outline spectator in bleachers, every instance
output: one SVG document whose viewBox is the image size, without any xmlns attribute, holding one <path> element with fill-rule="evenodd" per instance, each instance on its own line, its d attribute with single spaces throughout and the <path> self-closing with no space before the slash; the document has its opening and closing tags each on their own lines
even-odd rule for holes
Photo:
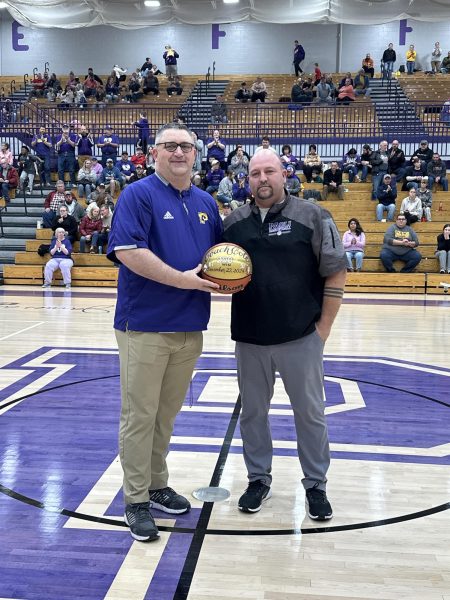
<svg viewBox="0 0 450 600">
<path fill-rule="evenodd" d="M 63 181 L 66 172 L 70 173 L 69 174 L 72 187 L 76 187 L 75 170 L 75 149 L 77 141 L 77 134 L 70 132 L 69 125 L 63 125 L 61 132 L 56 138 L 56 145 L 55 145 L 58 157 L 58 178 Z"/>
<path fill-rule="evenodd" d="M 280 157 L 281 161 L 285 167 L 290 164 L 294 167 L 294 171 L 299 168 L 299 161 L 297 157 L 293 155 L 291 146 L 288 144 L 283 144 Z"/>
<path fill-rule="evenodd" d="M 18 187 L 19 181 L 17 170 L 13 166 L 9 164 L 6 158 L 0 158 L 0 175 L 1 195 L 5 201 L 6 206 L 10 201 L 10 191 L 15 189 Z"/>
<path fill-rule="evenodd" d="M 75 103 L 77 107 L 82 109 L 87 107 L 87 100 L 85 94 L 85 93 L 81 84 L 78 84 L 78 85 L 75 91 L 74 102 Z"/>
<path fill-rule="evenodd" d="M 146 158 L 142 148 L 138 145 L 135 150 L 135 155 L 134 153 L 131 157 L 131 161 L 134 165 L 136 168 L 138 164 L 139 165 L 143 166 L 145 169 L 145 166 Z"/>
<path fill-rule="evenodd" d="M 416 188 L 410 188 L 409 192 L 407 197 L 403 199 L 402 204 L 401 202 L 400 212 L 404 214 L 406 218 L 407 225 L 411 225 L 411 224 L 421 220 L 422 216 L 422 205 L 420 199 L 417 195 Z"/>
<path fill-rule="evenodd" d="M 100 85 L 97 88 L 95 96 L 96 103 L 95 104 L 95 110 L 100 110 L 106 107 L 107 102 L 106 97 L 106 92 L 104 86 Z"/>
<path fill-rule="evenodd" d="M 130 181 L 131 175 L 135 172 L 135 167 L 129 158 L 128 152 L 123 150 L 120 160 L 117 161 L 115 166 L 117 167 L 122 177 L 124 185 Z"/>
<path fill-rule="evenodd" d="M 167 95 L 171 96 L 176 95 L 181 95 L 183 91 L 183 89 L 180 78 L 176 75 L 173 80 L 169 80 L 171 81 L 166 89 Z"/>
<path fill-rule="evenodd" d="M 206 174 L 206 178 L 207 186 L 205 191 L 212 195 L 213 193 L 218 191 L 219 185 L 225 175 L 225 173 L 221 166 L 220 162 L 216 159 L 211 159 L 211 166 L 210 170 Z"/>
<path fill-rule="evenodd" d="M 134 126 L 138 129 L 138 135 L 137 146 L 141 147 L 144 153 L 146 153 L 150 136 L 150 130 L 146 112 L 141 111 L 139 114 L 139 119 L 134 122 Z"/>
<path fill-rule="evenodd" d="M 316 102 L 329 104 L 333 102 L 334 99 L 332 94 L 332 90 L 331 86 L 327 83 L 325 75 L 322 76 L 320 80 L 316 87 Z"/>
<path fill-rule="evenodd" d="M 0 153 L 0 160 L 6 159 L 5 160 L 9 163 L 7 164 L 13 165 L 14 158 L 13 154 L 10 149 L 10 145 L 8 143 L 4 142 L 3 142 L 1 146 Z"/>
<path fill-rule="evenodd" d="M 203 181 L 203 179 L 200 172 L 194 172 L 192 176 L 191 177 L 191 184 L 196 187 L 200 189 L 204 190 L 205 188 Z"/>
<path fill-rule="evenodd" d="M 346 256 L 347 264 L 347 272 L 354 272 L 352 271 L 360 272 L 362 269 L 366 240 L 364 231 L 357 218 L 351 218 L 348 223 L 348 229 L 343 236 L 343 244 Z M 355 260 L 355 269 L 353 266 L 353 260 Z"/>
<path fill-rule="evenodd" d="M 347 80 L 349 79 L 352 86 L 354 85 L 354 81 L 352 77 L 351 72 L 347 72 L 343 78 L 341 80 L 338 87 L 340 88 L 346 85 Z"/>
<path fill-rule="evenodd" d="M 302 92 L 308 96 L 312 99 L 313 95 L 314 83 L 313 79 L 311 75 L 307 75 L 302 81 L 301 85 L 302 91 Z"/>
<path fill-rule="evenodd" d="M 73 262 L 71 258 L 72 248 L 71 242 L 65 236 L 65 231 L 63 227 L 58 227 L 55 231 L 55 235 L 50 244 L 49 252 L 51 256 L 50 260 L 46 264 L 44 270 L 44 281 L 43 288 L 47 288 L 51 286 L 53 274 L 57 269 L 60 269 L 66 289 L 70 289 L 71 285 L 71 269 L 73 265 Z"/>
<path fill-rule="evenodd" d="M 228 120 L 227 115 L 227 107 L 225 103 L 222 95 L 217 95 L 215 102 L 211 106 L 211 123 L 227 123 Z"/>
<path fill-rule="evenodd" d="M 52 147 L 51 139 L 45 127 L 40 127 L 38 133 L 34 135 L 31 142 L 31 146 L 34 150 L 37 157 L 41 159 L 40 178 L 43 185 L 45 185 L 51 181 L 50 165 L 50 158 Z"/>
<path fill-rule="evenodd" d="M 42 216 L 43 226 L 45 228 L 51 228 L 54 218 L 58 214 L 60 205 L 65 203 L 65 190 L 64 181 L 60 180 L 56 182 L 56 188 L 48 194 L 44 202 L 44 212 Z"/>
<path fill-rule="evenodd" d="M 377 196 L 378 203 L 376 209 L 376 217 L 377 221 L 383 221 L 384 212 L 387 212 L 387 221 L 393 221 L 396 207 L 397 189 L 396 180 L 392 178 L 390 174 L 386 173 L 383 177 L 382 181 L 378 187 Z"/>
<path fill-rule="evenodd" d="M 110 76 L 106 81 L 105 90 L 105 99 L 107 102 L 114 103 L 118 102 L 120 94 L 119 87 L 118 83 L 117 83 L 115 78 Z"/>
<path fill-rule="evenodd" d="M 416 155 L 422 161 L 428 164 L 432 160 L 433 154 L 433 150 L 428 146 L 428 141 L 424 139 L 420 142 L 420 146 L 414 152 L 410 160 L 411 165 L 414 161 L 413 159 Z"/>
<path fill-rule="evenodd" d="M 143 83 L 143 91 L 146 95 L 150 93 L 157 96 L 159 95 L 159 81 L 158 79 L 151 70 L 145 77 Z"/>
<path fill-rule="evenodd" d="M 139 180 L 144 178 L 148 176 L 145 169 L 143 165 L 139 164 L 137 165 L 136 165 L 135 169 L 132 173 L 128 181 L 128 183 L 132 183 Z"/>
<path fill-rule="evenodd" d="M 261 137 L 261 144 L 259 148 L 257 148 L 255 152 L 259 150 L 257 149 L 267 149 L 271 148 L 271 142 L 269 136 L 265 135 Z"/>
<path fill-rule="evenodd" d="M 314 63 L 314 85 L 316 86 L 320 81 L 322 77 L 322 72 L 320 68 L 319 63 L 315 62 L 317 63 Z"/>
<path fill-rule="evenodd" d="M 368 144 L 364 144 L 361 154 L 361 183 L 365 183 L 368 175 L 372 168 L 371 159 L 373 152 L 372 147 Z"/>
<path fill-rule="evenodd" d="M 322 200 L 327 200 L 328 194 L 332 192 L 337 193 L 339 200 L 344 200 L 344 187 L 342 183 L 342 171 L 339 167 L 337 161 L 332 161 L 330 168 L 324 171 L 323 179 L 323 183 Z"/>
<path fill-rule="evenodd" d="M 421 255 L 416 249 L 419 244 L 419 240 L 416 233 L 407 223 L 405 215 L 401 213 L 397 216 L 396 222 L 389 227 L 385 233 L 380 258 L 387 272 L 396 272 L 392 262 L 398 260 L 406 263 L 401 270 L 401 272 L 412 272 L 421 260 Z"/>
<path fill-rule="evenodd" d="M 446 272 L 450 275 L 450 224 L 445 224 L 443 228 L 443 232 L 437 236 L 437 249 L 435 254 L 439 261 L 440 273 L 443 274 Z"/>
<path fill-rule="evenodd" d="M 114 76 L 115 82 L 119 85 L 121 84 L 120 83 L 125 81 L 126 79 L 127 68 L 123 68 L 116 64 L 115 64 L 112 69 L 112 73 Z"/>
<path fill-rule="evenodd" d="M 439 73 L 441 64 L 441 60 L 442 50 L 440 46 L 440 42 L 435 42 L 435 44 L 431 54 L 431 71 L 434 73 Z"/>
<path fill-rule="evenodd" d="M 55 231 L 59 228 L 63 228 L 65 230 L 67 237 L 72 244 L 77 238 L 78 224 L 75 218 L 71 215 L 69 215 L 67 206 L 63 204 L 59 206 L 58 214 L 54 217 L 51 228 Z"/>
<path fill-rule="evenodd" d="M 406 168 L 405 164 L 406 160 L 403 150 L 400 149 L 398 140 L 393 140 L 390 148 L 388 151 L 389 156 L 388 161 L 388 172 L 395 177 L 397 183 L 401 181 L 405 176 L 406 172 Z"/>
<path fill-rule="evenodd" d="M 369 78 L 374 78 L 374 62 L 369 53 L 368 53 L 364 59 L 362 61 L 362 67 L 365 73 L 371 77 Z"/>
<path fill-rule="evenodd" d="M 311 183 L 312 179 L 314 179 L 314 174 L 320 174 L 322 171 L 322 162 L 320 157 L 317 152 L 317 146 L 314 144 L 310 144 L 308 153 L 305 156 L 303 162 L 303 172 L 306 178 L 307 183 Z"/>
<path fill-rule="evenodd" d="M 126 96 L 126 101 L 129 103 L 137 103 L 143 96 L 143 92 L 136 72 L 133 72 L 130 77 L 128 84 L 128 92 Z"/>
<path fill-rule="evenodd" d="M 234 174 L 232 169 L 228 168 L 226 175 L 222 179 L 219 184 L 216 199 L 223 204 L 230 204 L 233 198 L 232 194 L 232 190 L 234 182 Z"/>
<path fill-rule="evenodd" d="M 41 97 L 44 95 L 45 85 L 45 81 L 41 73 L 36 73 L 34 77 L 31 81 L 32 89 L 28 97 L 28 101 L 30 101 L 32 97 Z"/>
<path fill-rule="evenodd" d="M 336 101 L 339 103 L 347 105 L 355 100 L 355 91 L 352 82 L 351 78 L 346 78 L 344 85 L 340 87 Z"/>
<path fill-rule="evenodd" d="M 388 152 L 388 142 L 384 140 L 379 143 L 379 150 L 373 151 L 370 157 L 370 161 L 372 168 L 372 199 L 377 200 L 377 190 L 384 176 L 388 171 L 388 161 L 389 157 Z"/>
<path fill-rule="evenodd" d="M 223 204 L 221 213 L 220 214 L 220 215 L 223 221 L 226 217 L 230 215 L 233 209 L 231 205 L 231 204 L 226 203 L 224 204 Z"/>
<path fill-rule="evenodd" d="M 26 190 L 26 194 L 31 195 L 33 190 L 34 177 L 39 173 L 39 166 L 43 161 L 38 156 L 31 154 L 28 146 L 23 145 L 17 160 L 20 175 L 19 180 L 21 189 L 24 191 L 28 183 L 28 189 Z"/>
<path fill-rule="evenodd" d="M 259 75 L 251 87 L 251 102 L 265 102 L 267 95 L 267 87 L 265 83 Z"/>
<path fill-rule="evenodd" d="M 289 164 L 284 167 L 286 170 L 286 188 L 289 194 L 293 196 L 298 197 L 300 192 L 302 188 L 300 180 L 297 176 L 295 172 L 295 168 L 293 164 Z"/>
<path fill-rule="evenodd" d="M 45 90 L 52 90 L 55 96 L 56 96 L 57 92 L 61 89 L 61 84 L 55 73 L 52 73 L 47 81 L 46 80 L 45 86 Z"/>
<path fill-rule="evenodd" d="M 85 81 L 92 77 L 98 84 L 103 86 L 104 85 L 102 80 L 99 76 L 95 74 L 92 67 L 90 67 L 89 66 L 87 75 L 85 77 Z"/>
<path fill-rule="evenodd" d="M 203 156 L 204 145 L 203 140 L 199 139 L 196 131 L 192 131 L 192 136 L 194 141 L 196 153 L 193 168 L 193 172 L 201 171 L 202 160 Z"/>
<path fill-rule="evenodd" d="M 237 144 L 234 149 L 228 154 L 226 162 L 227 166 L 231 166 L 231 162 L 233 157 L 236 155 L 238 150 L 242 149 L 244 156 L 248 159 L 248 163 L 250 161 L 250 157 L 248 153 L 244 150 L 242 144 Z"/>
<path fill-rule="evenodd" d="M 420 158 L 416 156 L 412 166 L 407 167 L 406 171 L 405 182 L 404 190 L 409 190 L 413 188 L 417 190 L 423 177 L 427 177 L 427 167 L 425 162 L 420 160 Z"/>
<path fill-rule="evenodd" d="M 97 249 L 99 254 L 103 254 L 103 248 L 108 242 L 112 219 L 112 212 L 110 208 L 106 203 L 100 207 L 100 216 L 102 223 L 102 228 L 98 236 L 97 241 Z"/>
<path fill-rule="evenodd" d="M 106 165 L 102 171 L 98 179 L 98 183 L 105 183 L 106 188 L 107 188 L 112 196 L 122 187 L 125 181 L 120 171 L 115 165 L 111 157 L 106 160 Z"/>
<path fill-rule="evenodd" d="M 79 82 L 79 78 L 76 77 L 73 71 L 70 71 L 66 85 L 66 89 L 67 87 L 70 89 L 74 90 Z"/>
<path fill-rule="evenodd" d="M 391 42 L 383 53 L 382 60 L 382 73 L 383 79 L 391 79 L 394 66 L 395 61 L 396 63 L 396 53 L 393 48 L 393 44 Z"/>
<path fill-rule="evenodd" d="M 165 51 L 163 54 L 163 58 L 165 62 L 166 72 L 166 76 L 170 79 L 178 75 L 177 66 L 177 59 L 179 58 L 179 54 L 169 45 L 165 45 Z"/>
<path fill-rule="evenodd" d="M 207 155 L 207 169 L 208 171 L 211 159 L 215 159 L 219 161 L 222 168 L 226 168 L 225 153 L 225 144 L 221 139 L 219 129 L 214 129 L 212 138 L 208 138 L 206 141 Z"/>
<path fill-rule="evenodd" d="M 450 72 L 450 50 L 446 58 L 445 56 L 442 62 L 440 70 L 442 74 L 443 73 L 446 74 Z"/>
<path fill-rule="evenodd" d="M 100 215 L 100 209 L 94 202 L 87 207 L 86 214 L 81 221 L 79 226 L 80 240 L 80 253 L 86 253 L 86 243 L 90 244 L 90 253 L 93 254 L 97 253 L 98 249 L 98 239 L 99 235 L 102 231 L 103 225 Z"/>
<path fill-rule="evenodd" d="M 233 199 L 231 203 L 231 206 L 233 209 L 246 203 L 251 197 L 251 191 L 247 179 L 247 175 L 244 171 L 237 174 L 235 183 L 233 185 L 232 193 Z"/>
<path fill-rule="evenodd" d="M 302 80 L 300 77 L 293 85 L 291 91 L 291 99 L 292 103 L 305 103 L 310 102 L 312 98 L 310 94 L 306 94 L 302 88 Z"/>
<path fill-rule="evenodd" d="M 231 159 L 231 162 L 229 166 L 232 170 L 236 177 L 240 173 L 248 174 L 249 159 L 248 154 L 244 152 L 242 146 L 238 146 L 234 154 Z"/>
<path fill-rule="evenodd" d="M 305 58 L 305 51 L 302 45 L 296 39 L 294 42 L 293 61 L 295 72 L 297 78 L 303 71 L 301 67 L 301 63 Z"/>
<path fill-rule="evenodd" d="M 74 103 L 74 99 L 75 95 L 73 90 L 67 85 L 65 89 L 57 93 L 56 100 L 58 109 L 62 110 L 66 110 Z"/>
<path fill-rule="evenodd" d="M 89 205 L 95 203 L 100 209 L 104 205 L 108 205 L 112 209 L 114 208 L 114 204 L 112 196 L 108 192 L 104 183 L 99 183 L 94 191 L 90 195 L 87 199 Z"/>
<path fill-rule="evenodd" d="M 66 190 L 64 194 L 65 200 L 65 206 L 67 207 L 67 211 L 70 216 L 73 216 L 78 225 L 85 214 L 85 210 L 84 209 L 70 190 Z"/>
<path fill-rule="evenodd" d="M 103 167 L 99 161 L 97 157 L 93 156 L 91 158 L 92 165 L 92 169 L 96 174 L 98 179 L 103 169 Z"/>
<path fill-rule="evenodd" d="M 432 218 L 431 212 L 432 204 L 432 191 L 428 187 L 428 182 L 426 177 L 421 180 L 419 189 L 417 191 L 417 195 L 421 201 L 422 209 L 422 217 L 425 217 L 426 221 L 431 222 Z"/>
<path fill-rule="evenodd" d="M 152 61 L 150 57 L 146 57 L 145 60 L 145 61 L 141 67 L 140 71 L 142 76 L 145 77 L 152 68 L 153 66 Z"/>
<path fill-rule="evenodd" d="M 247 86 L 247 82 L 242 82 L 240 87 L 235 94 L 235 99 L 239 102 L 244 103 L 248 102 L 251 98 L 251 93 Z"/>
<path fill-rule="evenodd" d="M 155 161 L 153 155 L 153 148 L 150 146 L 148 146 L 146 155 L 146 159 L 145 164 L 146 174 L 149 175 L 153 174 L 155 171 Z"/>
<path fill-rule="evenodd" d="M 78 132 L 77 139 L 76 143 L 78 151 L 78 163 L 80 167 L 85 164 L 86 160 L 90 160 L 92 156 L 94 146 L 94 142 L 93 137 L 86 125 L 80 125 Z"/>
<path fill-rule="evenodd" d="M 100 148 L 102 155 L 102 166 L 105 167 L 108 159 L 112 160 L 113 164 L 115 164 L 118 154 L 118 150 L 120 143 L 119 137 L 115 134 L 113 132 L 111 125 L 105 125 L 104 134 L 100 136 L 96 144 L 98 148 Z"/>
<path fill-rule="evenodd" d="M 358 176 L 358 172 L 361 167 L 361 157 L 357 152 L 355 148 L 350 148 L 344 155 L 342 161 L 342 169 L 343 173 L 348 173 L 349 181 L 352 184 Z"/>
<path fill-rule="evenodd" d="M 91 75 L 88 75 L 84 82 L 83 87 L 84 94 L 86 98 L 92 97 L 95 96 L 99 83 L 95 80 L 93 74 L 89 74 Z"/>
<path fill-rule="evenodd" d="M 356 76 L 354 80 L 354 91 L 356 96 L 363 95 L 367 98 L 371 96 L 370 80 L 367 74 L 361 69 Z"/>
<path fill-rule="evenodd" d="M 330 94 L 333 99 L 335 99 L 336 98 L 338 93 L 335 85 L 332 78 L 332 75 L 328 74 L 326 77 L 326 83 L 330 86 L 331 92 Z"/>
<path fill-rule="evenodd" d="M 415 64 L 417 56 L 417 53 L 413 44 L 412 43 L 406 53 L 407 74 L 410 75 L 414 74 L 415 68 Z"/>
<path fill-rule="evenodd" d="M 446 164 L 440 157 L 439 153 L 434 152 L 431 160 L 428 164 L 427 168 L 428 184 L 429 189 L 432 189 L 434 183 L 441 185 L 444 192 L 448 191 L 448 180 L 446 174 Z"/>
<path fill-rule="evenodd" d="M 92 170 L 92 163 L 89 158 L 84 161 L 83 166 L 79 170 L 77 175 L 78 187 L 78 198 L 88 197 L 96 186 L 97 179 L 97 175 Z"/>
</svg>

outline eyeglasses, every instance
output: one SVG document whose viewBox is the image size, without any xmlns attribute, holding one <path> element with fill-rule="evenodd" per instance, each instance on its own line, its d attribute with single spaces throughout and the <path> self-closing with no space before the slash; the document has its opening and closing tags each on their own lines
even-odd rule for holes
<svg viewBox="0 0 450 600">
<path fill-rule="evenodd" d="M 397 220 L 405 221 L 407 219 L 403 217 L 398 217 Z"/>
<path fill-rule="evenodd" d="M 190 152 L 191 152 L 194 147 L 193 143 L 184 142 L 180 143 L 174 142 L 164 142 L 155 144 L 157 146 L 161 145 L 164 146 L 165 150 L 172 153 L 176 151 L 179 146 L 182 151 L 182 152 L 186 154 Z"/>
</svg>

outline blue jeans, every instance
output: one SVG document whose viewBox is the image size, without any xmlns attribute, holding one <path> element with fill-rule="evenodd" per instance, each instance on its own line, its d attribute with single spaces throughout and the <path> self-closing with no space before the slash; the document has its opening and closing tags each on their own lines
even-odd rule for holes
<svg viewBox="0 0 450 600">
<path fill-rule="evenodd" d="M 75 155 L 72 153 L 66 152 L 58 155 L 58 176 L 59 180 L 64 181 L 64 175 L 66 171 L 69 172 L 70 176 L 71 184 L 74 185 L 76 184 L 75 175 Z"/>
<path fill-rule="evenodd" d="M 387 220 L 389 221 L 393 221 L 394 213 L 395 213 L 396 205 L 394 204 L 387 205 L 387 206 L 381 203 L 379 203 L 376 208 L 376 215 L 377 221 L 381 221 L 383 218 L 383 214 L 386 210 L 387 214 Z"/>
<path fill-rule="evenodd" d="M 354 257 L 356 265 L 356 270 L 361 270 L 364 254 L 362 251 L 356 250 L 352 250 L 348 251 L 347 249 L 346 253 L 347 267 L 352 270 L 353 270 L 352 260 Z"/>
<path fill-rule="evenodd" d="M 352 183 L 354 179 L 358 172 L 358 166 L 356 165 L 348 165 L 343 168 L 343 173 L 347 172 L 349 176 L 349 182 Z"/>
<path fill-rule="evenodd" d="M 53 221 L 56 215 L 56 212 L 52 210 L 48 211 L 46 211 L 42 214 L 43 228 L 51 228 L 53 223 Z"/>
<path fill-rule="evenodd" d="M 396 254 L 389 249 L 383 248 L 380 254 L 380 258 L 387 272 L 396 272 L 393 265 L 393 261 L 398 260 L 404 262 L 405 266 L 399 271 L 405 273 L 408 272 L 412 272 L 416 266 L 420 261 L 422 257 L 420 253 L 415 249 L 410 249 L 404 254 L 400 256 Z"/>
<path fill-rule="evenodd" d="M 439 182 L 442 186 L 443 191 L 448 191 L 448 181 L 446 177 L 441 177 Z M 431 189 L 435 181 L 435 177 L 433 176 L 429 176 L 428 179 L 428 188 Z"/>
<path fill-rule="evenodd" d="M 393 68 L 394 63 L 393 61 L 390 61 L 383 63 L 382 68 L 383 79 L 391 79 Z"/>
<path fill-rule="evenodd" d="M 369 172 L 369 167 L 366 165 L 362 165 L 361 168 L 361 182 L 366 182 L 367 177 Z"/>
<path fill-rule="evenodd" d="M 215 198 L 223 204 L 230 204 L 232 198 L 224 194 L 219 194 L 219 192 Z"/>
<path fill-rule="evenodd" d="M 9 184 L 4 182 L 4 183 L 1 184 L 1 194 L 3 197 L 6 203 L 8 203 L 10 200 L 9 192 L 10 188 L 9 189 Z"/>
<path fill-rule="evenodd" d="M 208 185 L 205 191 L 210 194 L 211 194 L 212 196 L 213 192 L 217 192 L 218 188 L 218 185 Z"/>
<path fill-rule="evenodd" d="M 80 253 L 84 253 L 86 250 L 86 242 L 91 244 L 91 249 L 97 249 L 98 245 L 98 241 L 99 233 L 98 231 L 94 231 L 92 235 L 90 242 L 86 240 L 86 236 L 81 236 L 80 239 Z"/>
<path fill-rule="evenodd" d="M 91 193 L 93 189 L 94 187 L 95 189 L 95 184 L 80 184 L 79 182 L 78 187 L 78 197 L 81 198 L 85 197 L 87 198 Z"/>
<path fill-rule="evenodd" d="M 380 172 L 376 174 L 372 174 L 372 200 L 376 200 L 377 198 L 377 192 L 378 188 L 381 183 L 386 172 Z"/>
<path fill-rule="evenodd" d="M 36 155 L 44 161 L 42 165 L 40 167 L 40 178 L 42 183 L 44 184 L 52 182 L 51 181 L 50 166 L 50 155 L 44 155 L 38 154 Z"/>
<path fill-rule="evenodd" d="M 408 74 L 412 74 L 414 73 L 415 65 L 415 61 L 407 61 L 407 72 Z"/>
</svg>

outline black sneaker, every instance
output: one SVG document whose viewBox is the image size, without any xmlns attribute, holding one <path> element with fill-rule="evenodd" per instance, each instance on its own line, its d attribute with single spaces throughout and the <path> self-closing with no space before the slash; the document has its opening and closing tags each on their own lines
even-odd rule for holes
<svg viewBox="0 0 450 600">
<path fill-rule="evenodd" d="M 184 497 L 178 494 L 170 487 L 166 487 L 158 490 L 150 491 L 150 507 L 171 514 L 182 514 L 187 512 L 190 510 L 191 506 L 188 500 Z"/>
<path fill-rule="evenodd" d="M 331 506 L 327 498 L 326 492 L 317 488 L 317 485 L 306 490 L 306 502 L 308 514 L 311 519 L 318 520 L 322 520 L 320 521 L 331 519 L 333 515 Z"/>
<path fill-rule="evenodd" d="M 151 541 L 156 540 L 159 536 L 159 531 L 149 510 L 149 502 L 143 503 L 135 503 L 126 505 L 124 517 L 125 523 L 129 526 L 131 535 L 135 539 L 139 541 Z"/>
<path fill-rule="evenodd" d="M 265 485 L 262 480 L 257 480 L 259 481 L 250 482 L 244 494 L 239 498 L 238 507 L 241 511 L 251 513 L 260 511 L 263 502 L 271 497 L 272 493 L 270 486 Z"/>
</svg>

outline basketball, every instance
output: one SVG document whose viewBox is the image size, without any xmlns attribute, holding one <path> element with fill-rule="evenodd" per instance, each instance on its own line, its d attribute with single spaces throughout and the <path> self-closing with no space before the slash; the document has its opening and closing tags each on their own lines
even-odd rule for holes
<svg viewBox="0 0 450 600">
<path fill-rule="evenodd" d="M 220 286 L 216 291 L 223 294 L 232 294 L 243 290 L 250 281 L 252 272 L 252 265 L 251 260 L 247 252 L 241 247 L 232 243 L 220 243 L 210 248 L 205 254 L 202 261 L 202 265 L 201 274 L 203 278 L 216 283 Z"/>
</svg>

